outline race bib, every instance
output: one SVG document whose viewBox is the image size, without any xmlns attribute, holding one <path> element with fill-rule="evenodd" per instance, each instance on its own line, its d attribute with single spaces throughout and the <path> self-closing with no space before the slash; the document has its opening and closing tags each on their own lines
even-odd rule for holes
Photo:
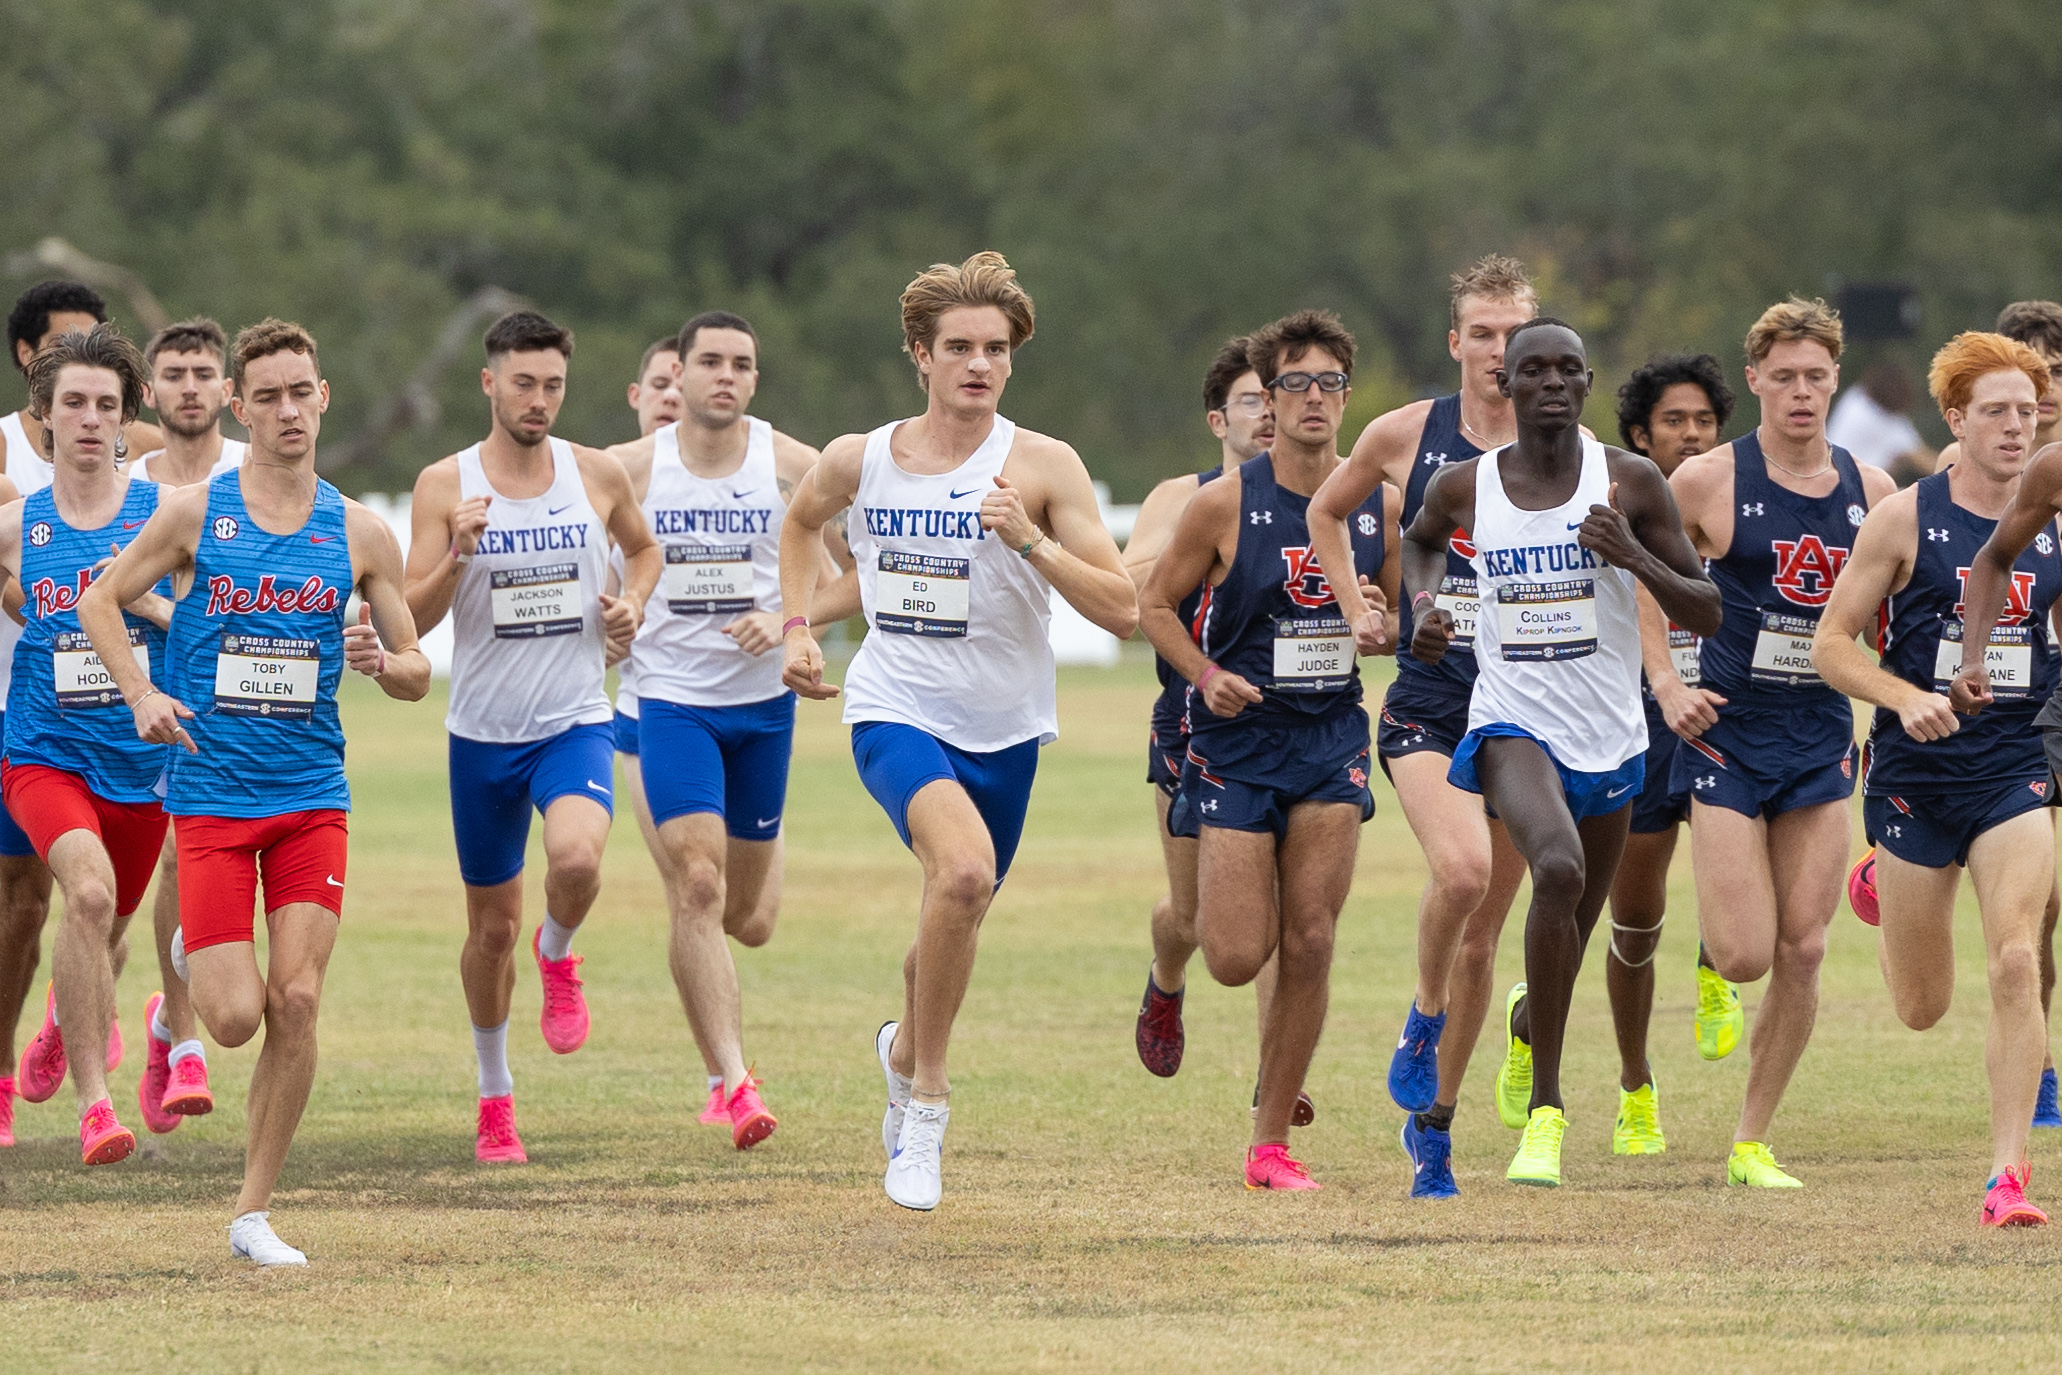
<svg viewBox="0 0 2062 1375">
<path fill-rule="evenodd" d="M 1340 690 L 1351 681 L 1356 665 L 1354 638 L 1343 618 L 1335 617 L 1277 617 L 1273 645 L 1273 689 L 1282 692 L 1328 692 Z"/>
<path fill-rule="evenodd" d="M 1501 656 L 1507 661 L 1547 661 L 1579 658 L 1594 654 L 1598 648 L 1594 580 L 1584 580 L 1545 584 L 1506 584 L 1499 588 L 1497 609 Z"/>
<path fill-rule="evenodd" d="M 705 615 L 749 612 L 757 609 L 751 545 L 671 545 L 666 545 L 662 587 L 669 612 L 678 615 Z"/>
<path fill-rule="evenodd" d="M 1993 628 L 1985 656 L 1993 697 L 1997 700 L 2023 699 L 2031 693 L 2034 649 L 2030 626 L 1999 626 Z M 1963 626 L 1959 621 L 1944 622 L 1936 656 L 1935 691 L 1945 694 L 1960 668 L 1962 658 Z"/>
<path fill-rule="evenodd" d="M 883 632 L 938 638 L 962 638 L 968 634 L 971 560 L 880 551 L 876 582 L 875 628 Z"/>
<path fill-rule="evenodd" d="M 320 666 L 318 645 L 312 640 L 224 634 L 219 642 L 216 665 L 215 709 L 222 714 L 296 720 L 311 719 L 316 698 Z"/>
<path fill-rule="evenodd" d="M 1674 670 L 1684 686 L 1697 687 L 1701 682 L 1701 675 L 1698 637 L 1692 632 L 1671 624 L 1668 628 L 1669 653 Z"/>
<path fill-rule="evenodd" d="M 584 624 L 577 564 L 567 563 L 497 571 L 491 573 L 491 608 L 496 639 L 528 638 L 579 633 Z"/>
<path fill-rule="evenodd" d="M 1434 598 L 1434 608 L 1447 612 L 1453 619 L 1454 633 L 1450 648 L 1472 649 L 1476 634 L 1480 603 L 1475 579 L 1448 574 L 1443 577 Z"/>
<path fill-rule="evenodd" d="M 1812 662 L 1812 644 L 1816 629 L 1816 620 L 1778 612 L 1764 612 L 1750 667 L 1750 681 L 1757 684 L 1793 687 L 1818 684 L 1822 681 Z"/>
<path fill-rule="evenodd" d="M 110 673 L 83 632 L 62 632 L 56 638 L 53 655 L 54 688 L 57 704 L 62 709 L 89 709 L 111 706 L 121 701 L 121 694 L 115 687 Z M 141 628 L 132 625 L 127 628 L 132 657 L 147 676 L 150 671 L 149 656 Z"/>
</svg>

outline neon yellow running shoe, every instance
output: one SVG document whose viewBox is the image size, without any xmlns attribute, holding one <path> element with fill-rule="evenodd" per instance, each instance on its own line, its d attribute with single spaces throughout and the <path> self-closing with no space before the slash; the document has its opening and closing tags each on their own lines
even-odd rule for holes
<svg viewBox="0 0 2062 1375">
<path fill-rule="evenodd" d="M 1766 1145 L 1758 1142 L 1734 1142 L 1728 1165 L 1727 1184 L 1761 1188 L 1795 1189 L 1804 1187 L 1802 1182 L 1783 1171 Z"/>
<path fill-rule="evenodd" d="M 1697 1049 L 1704 1060 L 1713 1061 L 1725 1058 L 1737 1047 L 1744 1030 L 1744 1016 L 1737 987 L 1725 979 L 1715 970 L 1700 964 L 1696 968 L 1698 999 L 1694 1021 Z"/>
<path fill-rule="evenodd" d="M 1613 1132 L 1613 1152 L 1618 1155 L 1642 1155 L 1663 1153 L 1666 1149 L 1665 1138 L 1658 1119 L 1657 1087 L 1651 1082 L 1629 1093 L 1621 1088 L 1618 1111 Z"/>
<path fill-rule="evenodd" d="M 1510 1023 L 1513 1010 L 1526 993 L 1526 984 L 1521 980 L 1511 990 L 1507 998 L 1504 1025 L 1507 1041 L 1506 1053 L 1496 1076 L 1494 1092 L 1500 1117 L 1505 1126 L 1514 1130 L 1527 1130 L 1533 1077 L 1531 1046 L 1511 1033 Z"/>
<path fill-rule="evenodd" d="M 1562 1110 L 1551 1106 L 1542 1106 L 1532 1111 L 1526 1125 L 1519 1149 L 1507 1171 L 1507 1181 L 1524 1185 L 1553 1188 L 1561 1184 L 1561 1145 L 1567 1122 Z"/>
</svg>

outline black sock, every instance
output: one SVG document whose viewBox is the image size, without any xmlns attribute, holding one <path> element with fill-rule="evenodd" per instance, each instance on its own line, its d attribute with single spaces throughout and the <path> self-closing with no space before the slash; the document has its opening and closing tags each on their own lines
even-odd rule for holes
<svg viewBox="0 0 2062 1375">
<path fill-rule="evenodd" d="M 1511 1034 L 1522 1043 L 1530 1046 L 1529 1027 L 1529 996 L 1522 996 L 1512 1008 L 1509 1023 Z"/>
<path fill-rule="evenodd" d="M 1419 1130 L 1433 1129 L 1449 1133 L 1456 1109 L 1454 1105 L 1441 1105 L 1436 1103 L 1430 1111 L 1414 1114 L 1415 1123 Z"/>
<path fill-rule="evenodd" d="M 1700 940 L 1697 964 L 1703 968 L 1715 970 L 1706 948 Z"/>
</svg>

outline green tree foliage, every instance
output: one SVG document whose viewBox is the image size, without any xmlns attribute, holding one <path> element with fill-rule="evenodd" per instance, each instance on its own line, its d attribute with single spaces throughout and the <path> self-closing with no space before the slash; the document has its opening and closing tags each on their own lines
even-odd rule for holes
<svg viewBox="0 0 2062 1375">
<path fill-rule="evenodd" d="M 56 235 L 141 273 L 174 313 L 208 311 L 232 326 L 275 312 L 315 328 L 336 394 L 330 432 L 348 435 L 411 370 L 457 302 L 486 283 L 513 290 L 574 327 L 581 340 L 562 434 L 602 444 L 632 432 L 621 391 L 644 345 L 707 306 L 742 310 L 763 332 L 762 413 L 814 443 L 917 408 L 893 301 L 916 268 L 990 246 L 1009 254 L 1040 303 L 1039 336 L 1021 355 L 1008 406 L 1019 421 L 1068 437 L 1123 496 L 1208 454 L 1197 386 L 1218 341 L 1299 305 L 1337 308 L 1363 340 L 1353 417 L 1453 384 L 1444 344 L 1446 274 L 1491 248 L 1525 257 L 1554 309 L 1588 332 L 1604 386 L 1655 348 L 1704 347 L 1733 363 L 1745 325 L 1768 299 L 1857 279 L 1906 278 L 1921 287 L 1928 344 L 2022 296 L 2062 294 L 2062 48 L 2052 13 L 2018 0 L 1713 0 L 1695 7 L 1650 0 L 1020 0 L 1008 6 L 897 0 L 0 0 L 0 250 Z M 484 409 L 469 366 L 440 387 L 441 419 L 338 478 L 354 490 L 404 487 L 420 464 L 478 437 Z"/>
</svg>

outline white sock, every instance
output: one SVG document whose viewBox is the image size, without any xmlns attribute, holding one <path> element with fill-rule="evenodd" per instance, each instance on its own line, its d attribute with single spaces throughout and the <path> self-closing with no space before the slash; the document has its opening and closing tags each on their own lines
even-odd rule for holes
<svg viewBox="0 0 2062 1375">
<path fill-rule="evenodd" d="M 512 1094 L 513 1082 L 507 1059 L 507 1041 L 508 1025 L 506 1021 L 496 1028 L 487 1029 L 476 1026 L 472 1028 L 478 1062 L 479 1097 L 484 1098 L 504 1097 Z"/>
<path fill-rule="evenodd" d="M 707 1088 L 712 1091 L 718 1090 L 724 1087 L 725 1079 L 721 1074 L 707 1075 Z"/>
<path fill-rule="evenodd" d="M 164 1042 L 170 1042 L 174 1039 L 171 1031 L 166 1023 L 162 1019 L 162 1001 L 153 1013 L 149 1021 L 150 1035 L 157 1040 Z"/>
<path fill-rule="evenodd" d="M 168 1064 L 174 1066 L 186 1058 L 199 1058 L 205 1066 L 205 1055 L 203 1043 L 197 1039 L 189 1039 L 173 1046 L 168 1055 Z M 158 1039 L 169 1040 L 169 1034 Z"/>
<path fill-rule="evenodd" d="M 556 962 L 566 959 L 570 953 L 570 947 L 576 928 L 562 926 L 547 914 L 540 930 L 539 948 L 543 958 Z"/>
</svg>

